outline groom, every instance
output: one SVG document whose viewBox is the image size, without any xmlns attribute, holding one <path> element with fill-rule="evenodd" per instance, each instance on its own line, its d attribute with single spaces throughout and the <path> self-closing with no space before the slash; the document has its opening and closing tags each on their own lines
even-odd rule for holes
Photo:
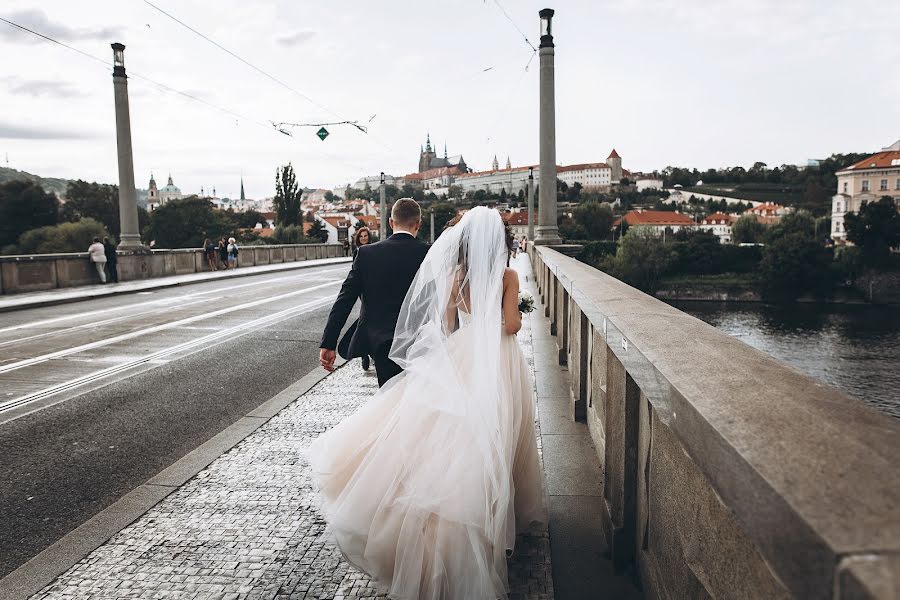
<svg viewBox="0 0 900 600">
<path fill-rule="evenodd" d="M 341 355 L 348 359 L 368 355 L 373 358 L 380 387 L 403 370 L 388 357 L 401 307 L 407 292 L 428 250 L 428 245 L 415 238 L 421 225 L 421 208 L 412 198 L 400 198 L 392 207 L 390 225 L 394 233 L 387 239 L 374 244 L 361 246 L 330 313 L 320 345 L 320 363 L 327 371 L 333 371 L 339 335 L 357 299 L 361 298 L 362 302 L 358 326 L 347 333 L 351 337 L 348 351 L 344 353 L 345 341 L 341 341 Z"/>
</svg>

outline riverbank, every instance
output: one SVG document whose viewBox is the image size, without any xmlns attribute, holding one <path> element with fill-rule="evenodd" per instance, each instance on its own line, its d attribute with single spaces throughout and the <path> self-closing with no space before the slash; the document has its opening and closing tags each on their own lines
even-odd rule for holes
<svg viewBox="0 0 900 600">
<path fill-rule="evenodd" d="M 662 281 L 660 289 L 654 294 L 657 298 L 667 301 L 734 302 L 745 303 L 766 303 L 760 293 L 754 288 L 752 274 L 717 274 L 715 275 L 690 275 L 666 277 Z M 829 298 L 818 298 L 811 296 L 801 296 L 795 303 L 806 304 L 865 305 L 871 304 L 886 305 L 900 305 L 900 296 L 883 292 L 877 292 L 872 295 L 864 293 L 862 287 L 858 285 L 852 288 L 837 288 Z M 877 291 L 882 287 L 875 287 Z"/>
</svg>

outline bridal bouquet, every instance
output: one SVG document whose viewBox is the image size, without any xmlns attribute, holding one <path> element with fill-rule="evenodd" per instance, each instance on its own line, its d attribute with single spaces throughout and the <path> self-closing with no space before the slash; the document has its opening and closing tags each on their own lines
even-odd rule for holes
<svg viewBox="0 0 900 600">
<path fill-rule="evenodd" d="M 519 302 L 518 307 L 519 312 L 526 314 L 532 312 L 534 309 L 534 299 L 532 295 L 526 291 L 519 291 L 518 298 Z"/>
</svg>

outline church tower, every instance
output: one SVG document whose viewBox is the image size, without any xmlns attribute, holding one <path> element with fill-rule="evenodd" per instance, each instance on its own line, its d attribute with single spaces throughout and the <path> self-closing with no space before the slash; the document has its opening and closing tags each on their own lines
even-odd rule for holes
<svg viewBox="0 0 900 600">
<path fill-rule="evenodd" d="M 420 154 L 419 166 L 418 171 L 420 173 L 430 169 L 432 161 L 436 156 L 431 144 L 430 137 L 430 133 L 428 133 L 425 148 Z"/>
<path fill-rule="evenodd" d="M 621 180 L 623 176 L 622 160 L 619 154 L 618 154 L 614 148 L 607 159 L 607 163 L 611 170 L 611 184 L 618 184 Z"/>
<path fill-rule="evenodd" d="M 158 205 L 159 201 L 159 195 L 158 188 L 156 183 L 152 171 L 149 183 L 147 203 L 151 211 Z"/>
<path fill-rule="evenodd" d="M 241 175 L 240 186 L 240 199 L 242 202 L 246 200 L 244 187 L 243 180 L 242 176 Z"/>
<path fill-rule="evenodd" d="M 511 165 L 510 157 L 508 155 L 506 163 L 506 169 L 510 169 L 512 168 Z"/>
<path fill-rule="evenodd" d="M 495 171 L 499 170 L 499 165 L 498 160 L 496 155 L 495 155 L 492 162 L 492 170 Z"/>
</svg>

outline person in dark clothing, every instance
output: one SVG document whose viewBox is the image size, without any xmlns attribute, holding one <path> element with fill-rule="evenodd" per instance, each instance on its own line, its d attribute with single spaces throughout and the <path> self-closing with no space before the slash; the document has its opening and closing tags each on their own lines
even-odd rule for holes
<svg viewBox="0 0 900 600">
<path fill-rule="evenodd" d="M 362 298 L 360 317 L 355 327 L 345 335 L 340 344 L 341 356 L 348 359 L 368 355 L 373 357 L 380 387 L 403 370 L 388 358 L 400 310 L 407 292 L 430 246 L 416 238 L 421 222 L 421 208 L 412 198 L 401 198 L 394 203 L 390 221 L 394 234 L 384 241 L 359 247 L 357 256 L 332 308 L 320 345 L 320 363 L 327 371 L 333 371 L 340 333 L 357 299 Z"/>
<path fill-rule="evenodd" d="M 108 237 L 103 237 L 103 243 L 106 259 L 106 265 L 107 281 L 114 283 L 118 283 L 117 264 L 117 255 L 116 246 L 110 241 Z"/>
<path fill-rule="evenodd" d="M 361 227 L 355 232 L 353 243 L 353 250 L 352 254 L 355 261 L 360 247 L 371 243 L 371 237 L 369 229 L 366 227 Z M 370 369 L 371 363 L 370 357 L 368 354 L 364 354 L 361 358 L 363 370 L 367 371 Z M 358 320 L 349 329 L 354 330 L 358 325 Z"/>
<path fill-rule="evenodd" d="M 228 254 L 227 245 L 224 239 L 220 239 L 218 246 L 218 251 L 219 257 L 223 265 L 223 269 L 228 269 Z"/>
<path fill-rule="evenodd" d="M 204 240 L 204 250 L 207 261 L 211 271 L 217 271 L 217 246 L 209 239 Z"/>
</svg>

